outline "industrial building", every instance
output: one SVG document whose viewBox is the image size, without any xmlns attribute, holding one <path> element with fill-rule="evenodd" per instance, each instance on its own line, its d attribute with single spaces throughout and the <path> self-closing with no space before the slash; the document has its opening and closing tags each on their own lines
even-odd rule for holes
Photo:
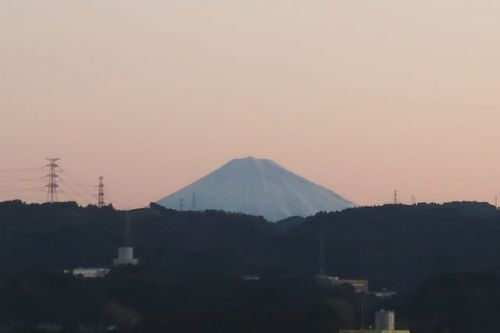
<svg viewBox="0 0 500 333">
<path fill-rule="evenodd" d="M 101 267 L 99 268 L 84 268 L 80 267 L 80 268 L 71 269 L 67 269 L 62 272 L 65 274 L 71 274 L 75 276 L 75 277 L 90 278 L 101 278 L 106 276 L 110 271 L 110 269 Z"/>
<path fill-rule="evenodd" d="M 316 276 L 317 281 L 323 284 L 328 285 L 334 286 L 345 285 L 345 284 L 350 285 L 355 289 L 355 292 L 360 293 L 364 292 L 365 293 L 369 292 L 368 284 L 368 280 L 364 279 L 341 279 L 335 276 L 321 275 Z"/>
<path fill-rule="evenodd" d="M 118 257 L 113 260 L 113 266 L 130 265 L 138 265 L 139 262 L 137 258 L 134 258 L 133 251 L 133 247 L 120 247 L 118 250 Z"/>
<path fill-rule="evenodd" d="M 80 276 L 86 278 L 98 278 L 106 276 L 110 271 L 110 269 L 108 268 L 76 268 L 71 271 L 71 273 L 75 276 Z"/>
<path fill-rule="evenodd" d="M 340 333 L 410 333 L 410 330 L 399 330 L 395 329 L 395 314 L 393 311 L 381 310 L 376 313 L 375 318 L 375 329 L 357 329 L 352 330 L 350 329 L 346 329 L 340 330 Z"/>
<path fill-rule="evenodd" d="M 363 292 L 367 293 L 369 289 L 368 286 L 368 280 L 364 279 L 337 279 L 334 284 L 336 285 L 340 285 L 347 284 L 352 286 L 358 294 L 359 293 Z"/>
</svg>

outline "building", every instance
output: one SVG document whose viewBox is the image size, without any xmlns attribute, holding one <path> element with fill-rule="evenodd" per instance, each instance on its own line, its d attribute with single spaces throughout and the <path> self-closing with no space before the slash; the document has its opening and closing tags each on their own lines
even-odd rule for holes
<svg viewBox="0 0 500 333">
<path fill-rule="evenodd" d="M 345 285 L 345 284 L 350 285 L 354 288 L 357 293 L 361 293 L 363 292 L 367 293 L 369 291 L 368 284 L 368 280 L 364 279 L 338 279 L 340 278 L 335 276 L 321 275 L 317 275 L 316 280 L 322 284 L 334 286 Z"/>
<path fill-rule="evenodd" d="M 395 328 L 395 315 L 393 311 L 392 311 L 381 310 L 376 313 L 375 318 L 375 329 L 378 330 L 394 330 Z"/>
<path fill-rule="evenodd" d="M 118 250 L 118 257 L 113 260 L 113 266 L 130 265 L 138 265 L 138 259 L 133 257 L 133 247 L 120 247 Z"/>
<path fill-rule="evenodd" d="M 390 291 L 383 289 L 385 290 L 378 291 L 374 291 L 369 293 L 379 298 L 390 298 L 398 294 L 394 291 Z"/>
<path fill-rule="evenodd" d="M 241 278 L 242 280 L 247 281 L 259 281 L 261 279 L 260 276 L 252 275 L 243 275 Z"/>
<path fill-rule="evenodd" d="M 350 285 L 354 288 L 357 293 L 361 293 L 363 292 L 367 293 L 369 291 L 368 284 L 368 280 L 362 279 L 339 279 L 335 281 L 335 285 L 341 285 L 346 284 Z"/>
<path fill-rule="evenodd" d="M 410 331 L 408 330 L 382 330 L 366 329 L 363 329 L 359 330 L 340 330 L 340 333 L 410 333 Z"/>
<path fill-rule="evenodd" d="M 80 276 L 86 278 L 98 278 L 106 276 L 109 273 L 110 269 L 106 268 L 77 268 L 71 271 L 71 273 L 75 276 Z"/>
<path fill-rule="evenodd" d="M 376 313 L 375 318 L 375 329 L 369 329 L 349 330 L 351 329 L 344 330 L 340 330 L 340 333 L 410 333 L 410 330 L 395 330 L 395 313 L 392 311 L 381 310 Z"/>
</svg>

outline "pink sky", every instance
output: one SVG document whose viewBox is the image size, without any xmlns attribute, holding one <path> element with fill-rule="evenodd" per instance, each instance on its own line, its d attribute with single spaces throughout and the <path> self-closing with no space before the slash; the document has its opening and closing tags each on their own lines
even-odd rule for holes
<svg viewBox="0 0 500 333">
<path fill-rule="evenodd" d="M 44 201 L 44 192 L 27 190 L 43 184 L 41 167 L 46 157 L 62 157 L 63 177 L 75 190 L 65 196 L 90 201 L 99 175 L 104 175 L 111 201 L 118 207 L 139 206 L 158 199 L 195 180 L 233 158 L 253 156 L 273 159 L 288 169 L 333 190 L 358 204 L 377 204 L 390 201 L 395 187 L 406 202 L 412 193 L 421 201 L 475 200 L 492 201 L 500 187 L 500 2 L 491 0 L 376 0 L 306 0 L 188 0 L 47 0 L 0 0 L 0 201 L 16 197 L 29 201 Z"/>
</svg>

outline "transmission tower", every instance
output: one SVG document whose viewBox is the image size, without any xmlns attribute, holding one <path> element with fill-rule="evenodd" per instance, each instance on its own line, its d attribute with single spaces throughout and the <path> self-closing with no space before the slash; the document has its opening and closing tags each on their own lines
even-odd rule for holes
<svg viewBox="0 0 500 333">
<path fill-rule="evenodd" d="M 398 203 L 398 193 L 396 189 L 394 192 L 394 202 L 393 200 L 394 205 L 397 205 Z"/>
<path fill-rule="evenodd" d="M 98 207 L 103 207 L 105 206 L 104 193 L 104 183 L 102 175 L 100 178 L 99 176 L 98 194 Z"/>
<path fill-rule="evenodd" d="M 46 158 L 49 163 L 45 166 L 48 168 L 48 184 L 46 185 L 47 189 L 47 202 L 52 203 L 57 202 L 58 198 L 57 193 L 58 195 L 58 187 L 59 189 L 58 180 L 59 177 L 57 173 L 60 169 L 57 163 L 60 159 L 58 158 Z"/>
<path fill-rule="evenodd" d="M 184 210 L 184 199 L 182 198 L 180 198 L 179 203 L 179 210 L 182 211 Z"/>
</svg>

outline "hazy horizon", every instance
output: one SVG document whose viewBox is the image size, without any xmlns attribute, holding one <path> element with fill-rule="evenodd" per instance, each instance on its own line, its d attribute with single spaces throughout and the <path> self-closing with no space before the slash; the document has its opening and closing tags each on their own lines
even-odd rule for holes
<svg viewBox="0 0 500 333">
<path fill-rule="evenodd" d="M 500 154 L 497 149 L 500 133 L 500 44 L 500 2 L 455 0 L 407 2 L 394 0 L 366 1 L 262 1 L 197 0 L 189 1 L 76 0 L 70 1 L 0 0 L 0 135 L 2 162 L 0 169 L 0 200 L 18 198 L 28 201 L 44 201 L 43 182 L 45 157 L 59 157 L 66 185 L 74 187 L 60 199 L 75 199 L 83 203 L 91 202 L 99 176 L 104 176 L 110 200 L 119 208 L 146 205 L 189 184 L 235 158 L 250 156 L 272 159 L 289 170 L 331 190 L 362 206 L 390 202 L 394 188 L 399 191 L 401 202 L 409 202 L 412 194 L 420 201 L 476 200 L 493 202 L 500 183 Z"/>
</svg>

